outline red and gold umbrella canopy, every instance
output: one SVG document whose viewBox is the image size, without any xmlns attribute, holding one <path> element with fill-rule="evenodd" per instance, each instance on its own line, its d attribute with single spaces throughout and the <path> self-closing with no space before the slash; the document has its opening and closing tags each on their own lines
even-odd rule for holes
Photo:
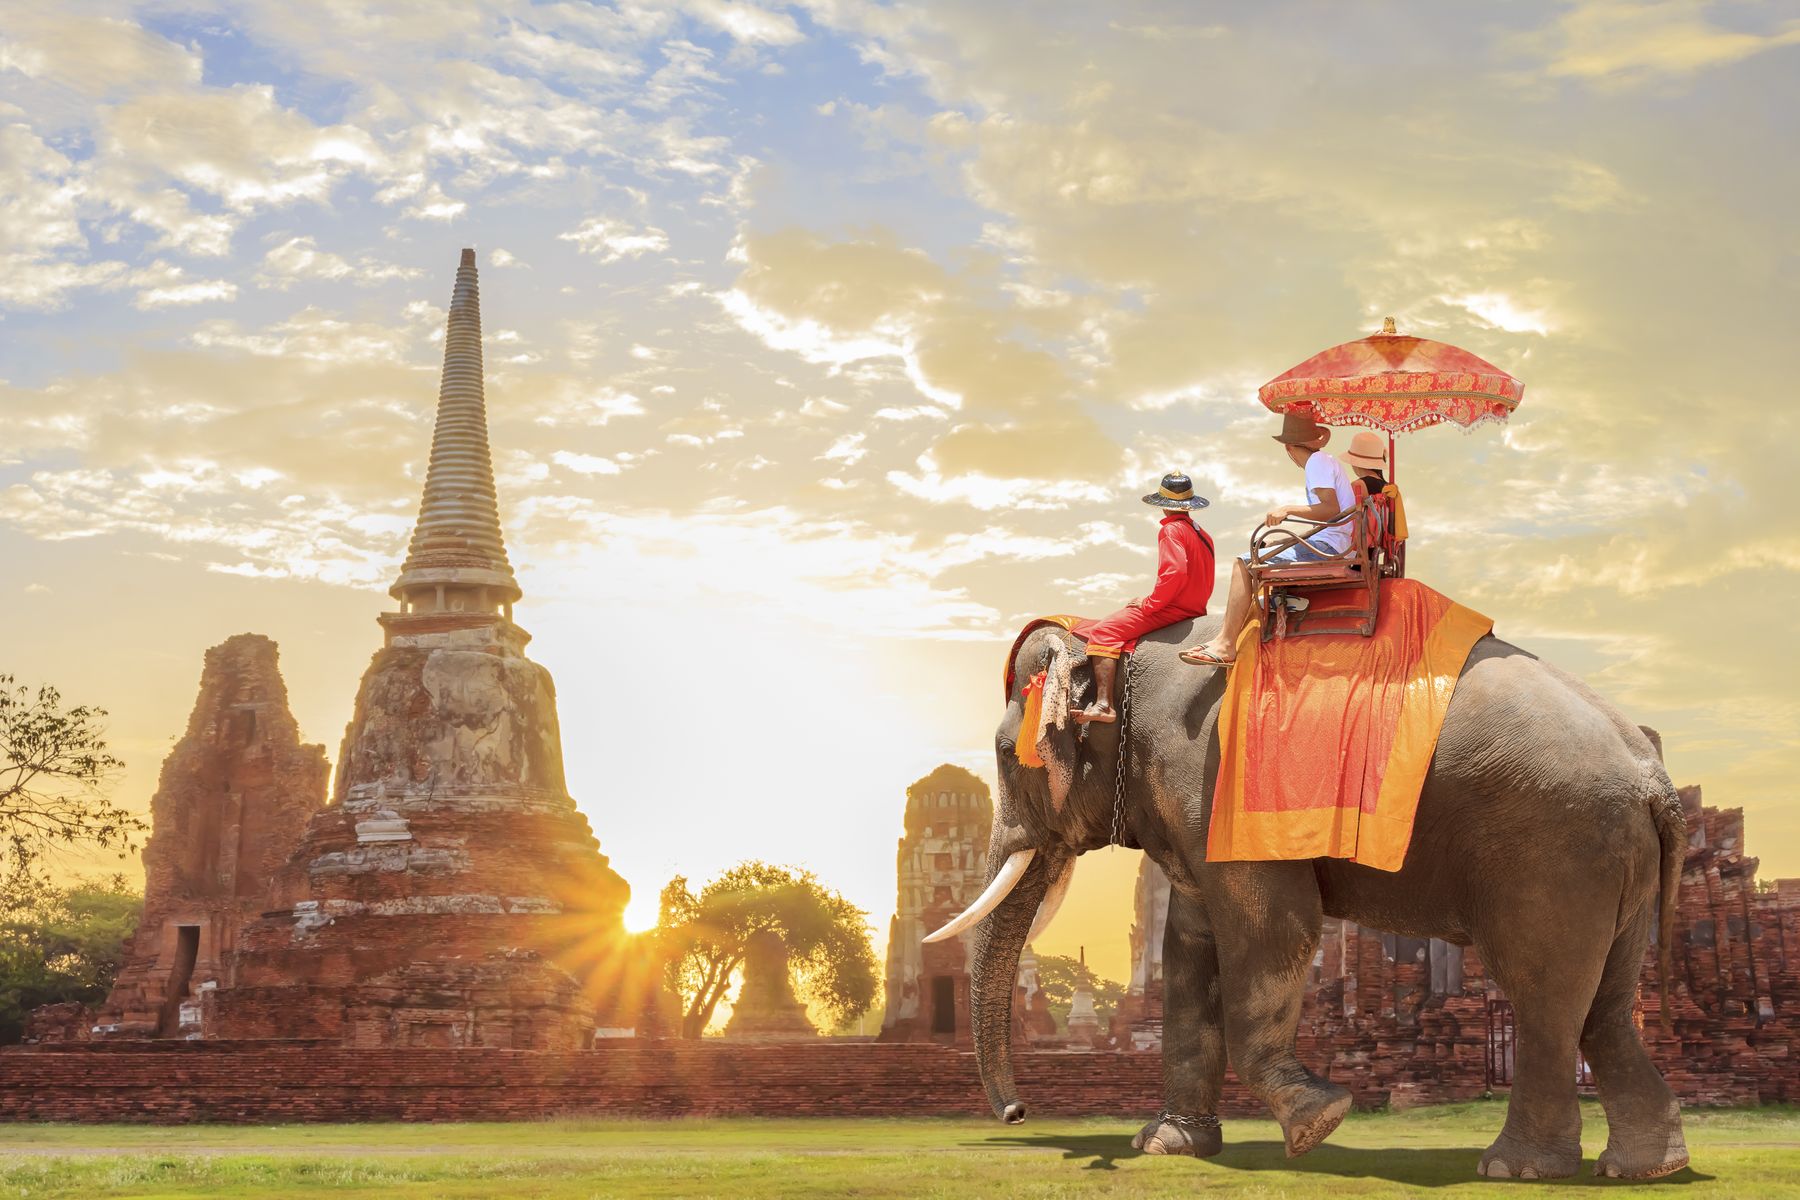
<svg viewBox="0 0 1800 1200">
<path fill-rule="evenodd" d="M 1284 412 L 1293 407 L 1308 406 L 1320 423 L 1328 425 L 1362 425 L 1394 434 L 1449 421 L 1467 429 L 1485 421 L 1505 421 L 1522 398 L 1523 383 L 1481 358 L 1449 344 L 1397 333 L 1392 317 L 1387 319 L 1381 333 L 1335 346 L 1311 357 L 1258 389 L 1260 399 L 1271 411 Z"/>
</svg>

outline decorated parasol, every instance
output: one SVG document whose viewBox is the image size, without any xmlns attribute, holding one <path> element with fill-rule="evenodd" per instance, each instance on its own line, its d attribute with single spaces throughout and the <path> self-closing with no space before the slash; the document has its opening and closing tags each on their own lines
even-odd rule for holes
<svg viewBox="0 0 1800 1200">
<path fill-rule="evenodd" d="M 1469 351 L 1445 343 L 1398 333 L 1390 316 L 1379 333 L 1322 351 L 1262 386 L 1257 394 L 1266 407 L 1277 413 L 1306 408 L 1324 425 L 1360 425 L 1388 433 L 1391 449 L 1393 435 L 1449 421 L 1466 429 L 1487 422 L 1504 422 L 1522 399 L 1523 383 Z"/>
</svg>

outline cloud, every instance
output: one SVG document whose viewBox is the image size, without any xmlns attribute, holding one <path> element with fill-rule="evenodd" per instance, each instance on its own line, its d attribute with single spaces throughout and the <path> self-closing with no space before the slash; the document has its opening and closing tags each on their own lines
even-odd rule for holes
<svg viewBox="0 0 1800 1200">
<path fill-rule="evenodd" d="M 886 480 L 901 492 L 934 505 L 961 504 L 982 511 L 1064 511 L 1077 503 L 1100 504 L 1110 499 L 1110 494 L 1103 488 L 1074 486 L 1047 491 L 1039 478 L 1001 478 L 974 473 L 945 478 L 928 455 L 921 462 L 917 472 L 890 471 Z"/>
<path fill-rule="evenodd" d="M 134 305 L 141 309 L 190 305 L 236 298 L 237 292 L 236 285 L 224 280 L 195 280 L 170 283 L 139 290 Z"/>
<path fill-rule="evenodd" d="M 154 168 L 239 210 L 303 200 L 322 201 L 339 179 L 353 172 L 379 173 L 385 157 L 368 133 L 352 126 L 321 127 L 277 103 L 271 85 L 238 85 L 228 88 L 191 92 L 165 92 L 138 96 L 104 112 L 101 125 L 110 150 L 126 162 Z"/>
<path fill-rule="evenodd" d="M 652 227 L 635 229 L 618 220 L 593 216 L 575 229 L 560 235 L 558 239 L 575 243 L 582 252 L 597 257 L 602 263 L 611 263 L 623 258 L 635 257 L 648 253 L 658 253 L 668 248 L 668 237 L 662 230 Z"/>
<path fill-rule="evenodd" d="M 565 451 L 557 451 L 552 456 L 552 460 L 558 464 L 583 475 L 617 475 L 621 473 L 622 468 L 620 463 L 614 459 Z"/>
<path fill-rule="evenodd" d="M 48 6 L 22 6 L 9 9 L 4 30 L 0 32 L 0 72 L 16 71 L 41 87 L 65 88 L 89 97 L 113 96 L 141 88 L 175 83 L 198 84 L 203 71 L 199 55 L 126 19 Z"/>
<path fill-rule="evenodd" d="M 725 310 L 772 348 L 796 352 L 810 362 L 846 364 L 865 359 L 896 358 L 919 394 L 963 415 L 936 443 L 934 454 L 945 472 L 1008 476 L 1092 478 L 1111 469 L 1117 453 L 1077 401 L 1066 367 L 1053 355 L 1010 336 L 1005 314 L 971 280 L 948 273 L 922 253 L 902 247 L 881 230 L 864 239 L 827 242 L 798 229 L 743 238 L 737 251 L 745 266 L 733 289 L 718 296 Z"/>
<path fill-rule="evenodd" d="M 422 273 L 417 269 L 360 257 L 354 262 L 332 252 L 320 250 L 313 236 L 294 236 L 272 247 L 264 257 L 257 279 L 260 286 L 284 289 L 299 281 L 347 282 L 367 286 L 399 279 L 418 278 Z"/>
<path fill-rule="evenodd" d="M 1439 297 L 1444 302 L 1462 308 L 1492 327 L 1515 333 L 1526 332 L 1544 336 L 1552 332 L 1553 326 L 1545 314 L 1525 308 L 1512 298 L 1500 293 L 1484 293 L 1453 297 Z"/>
<path fill-rule="evenodd" d="M 21 309 L 54 309 L 66 303 L 68 294 L 78 289 L 114 284 L 128 273 L 124 263 L 109 261 L 80 263 L 23 256 L 0 256 L 0 305 Z"/>
<path fill-rule="evenodd" d="M 414 332 L 404 327 L 349 321 L 320 309 L 308 307 L 291 318 L 259 330 L 244 330 L 231 318 L 203 322 L 195 328 L 188 341 L 202 349 L 237 351 L 261 358 L 290 358 L 328 364 L 372 363 L 404 361 L 415 342 Z"/>
<path fill-rule="evenodd" d="M 80 226 L 81 185 L 70 178 L 73 162 L 45 142 L 22 122 L 0 123 L 0 305 L 22 309 L 51 309 L 64 304 L 70 291 L 115 282 L 126 272 L 125 264 L 112 260 L 82 261 L 89 246 Z"/>
<path fill-rule="evenodd" d="M 824 461 L 841 462 L 847 466 L 853 466 L 866 457 L 868 452 L 864 446 L 866 434 L 845 434 L 832 444 L 819 458 Z"/>
<path fill-rule="evenodd" d="M 789 45 L 803 40 L 804 36 L 792 18 L 785 13 L 737 0 L 688 0 L 688 8 L 704 22 L 729 34 L 740 42 L 773 45 Z"/>
<path fill-rule="evenodd" d="M 1701 0 L 1578 0 L 1543 30 L 1519 38 L 1515 44 L 1543 56 L 1545 73 L 1554 78 L 1571 78 L 1611 88 L 1632 87 L 1659 80 L 1678 79 L 1732 64 L 1779 48 L 1800 45 L 1800 19 L 1790 19 L 1763 31 L 1726 28 L 1707 18 L 1710 5 Z M 1745 15 L 1758 16 L 1752 8 Z"/>
<path fill-rule="evenodd" d="M 25 124 L 14 122 L 0 125 L 0 254 L 28 256 L 44 255 L 72 247 L 85 247 L 86 240 L 79 227 L 77 201 L 80 189 L 65 180 L 73 165 L 67 157 L 50 147 Z"/>
</svg>

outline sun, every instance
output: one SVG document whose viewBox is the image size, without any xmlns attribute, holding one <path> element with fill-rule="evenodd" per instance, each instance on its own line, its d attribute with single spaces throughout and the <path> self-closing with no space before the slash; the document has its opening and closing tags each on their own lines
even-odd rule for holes
<svg viewBox="0 0 1800 1200">
<path fill-rule="evenodd" d="M 634 894 L 624 910 L 623 917 L 624 926 L 627 931 L 634 934 L 648 932 L 656 927 L 658 919 L 658 897 L 653 891 L 649 893 Z"/>
</svg>

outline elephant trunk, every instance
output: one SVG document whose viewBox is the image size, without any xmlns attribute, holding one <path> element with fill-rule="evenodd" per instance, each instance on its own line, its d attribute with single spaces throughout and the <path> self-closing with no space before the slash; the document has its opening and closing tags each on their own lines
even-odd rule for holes
<svg viewBox="0 0 1800 1200">
<path fill-rule="evenodd" d="M 1053 873 L 1046 854 L 1038 854 L 1004 900 L 977 927 L 971 978 L 972 1035 L 980 1076 L 993 1111 L 1009 1124 L 1023 1121 L 1026 1108 L 1018 1097 L 1012 1059 L 1012 1006 L 1020 959 L 1035 916 L 1049 886 Z"/>
</svg>

